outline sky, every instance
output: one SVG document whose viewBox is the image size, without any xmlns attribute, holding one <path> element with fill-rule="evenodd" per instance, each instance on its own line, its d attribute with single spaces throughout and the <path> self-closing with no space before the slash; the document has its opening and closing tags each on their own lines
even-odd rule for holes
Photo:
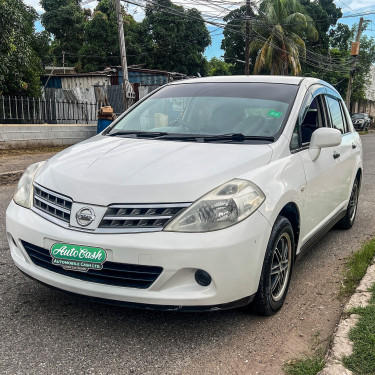
<svg viewBox="0 0 375 375">
<path fill-rule="evenodd" d="M 337 22 L 346 24 L 350 27 L 354 24 L 358 24 L 360 16 L 356 13 L 371 10 L 375 10 L 375 4 L 374 0 L 335 0 L 335 4 L 342 9 L 344 18 L 342 18 Z M 209 59 L 213 57 L 221 57 L 224 52 L 220 47 L 223 38 L 222 31 L 218 30 L 211 33 L 212 43 L 205 51 L 205 56 Z M 214 16 L 218 16 L 222 15 L 223 9 L 222 5 L 213 6 L 211 5 L 197 5 L 197 0 L 193 1 L 181 0 L 172 1 L 177 4 L 183 3 L 186 8 L 187 3 L 191 3 L 195 7 L 201 11 L 203 15 L 207 18 Z M 370 20 L 365 34 L 371 37 L 375 37 L 375 14 L 364 16 L 365 20 Z M 128 12 L 138 21 L 142 20 L 144 16 L 142 8 L 129 4 L 128 7 Z M 39 13 L 43 12 L 38 0 L 22 0 L 27 4 L 33 6 Z M 223 0 L 220 4 L 224 4 L 226 8 L 232 8 L 236 6 L 230 4 L 233 3 L 239 4 L 239 0 Z M 92 1 L 84 6 L 88 8 L 94 9 L 98 1 Z M 39 21 L 35 24 L 38 31 L 43 29 Z M 217 28 L 215 26 L 207 25 L 209 31 L 212 31 Z M 349 15 L 354 15 L 354 17 L 344 17 Z M 200 1 L 201 3 L 205 1 Z"/>
</svg>

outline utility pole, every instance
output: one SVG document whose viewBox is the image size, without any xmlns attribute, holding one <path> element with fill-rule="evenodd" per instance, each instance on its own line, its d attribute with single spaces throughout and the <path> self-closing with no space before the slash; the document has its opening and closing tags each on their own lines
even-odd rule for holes
<svg viewBox="0 0 375 375">
<path fill-rule="evenodd" d="M 350 102 L 352 89 L 352 85 L 356 66 L 359 53 L 360 38 L 361 36 L 362 31 L 362 27 L 364 20 L 363 16 L 362 18 L 361 16 L 359 24 L 356 38 L 356 42 L 352 43 L 351 54 L 354 58 L 352 64 L 350 72 L 346 97 L 346 105 L 349 111 L 350 111 Z"/>
<path fill-rule="evenodd" d="M 250 58 L 249 54 L 250 50 L 250 15 L 251 9 L 250 4 L 250 0 L 246 0 L 246 25 L 245 32 L 246 36 L 245 55 L 245 75 L 249 75 L 249 68 L 250 62 L 249 60 Z"/>
<path fill-rule="evenodd" d="M 127 110 L 128 106 L 127 89 L 129 85 L 128 71 L 127 64 L 126 52 L 124 32 L 123 25 L 123 18 L 121 10 L 121 5 L 120 0 L 116 0 L 116 9 L 118 25 L 118 29 L 120 46 L 121 64 L 122 68 L 123 86 L 123 97 L 125 110 Z"/>
<path fill-rule="evenodd" d="M 63 72 L 65 75 L 65 51 L 62 51 L 62 55 L 63 59 L 62 58 L 63 68 Z"/>
</svg>

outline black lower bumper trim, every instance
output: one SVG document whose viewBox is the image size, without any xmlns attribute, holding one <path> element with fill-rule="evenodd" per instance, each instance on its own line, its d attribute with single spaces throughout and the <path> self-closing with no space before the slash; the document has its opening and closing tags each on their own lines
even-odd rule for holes
<svg viewBox="0 0 375 375">
<path fill-rule="evenodd" d="M 253 301 L 255 294 L 238 300 L 227 303 L 215 305 L 186 306 L 167 305 L 147 304 L 114 300 L 102 298 L 83 295 L 52 286 L 37 279 L 31 276 L 18 268 L 24 275 L 37 282 L 49 288 L 59 291 L 63 292 L 75 298 L 80 299 L 88 300 L 93 302 L 97 302 L 105 304 L 134 308 L 150 310 L 172 311 L 191 312 L 200 312 L 215 311 L 224 310 L 242 307 L 248 305 Z"/>
</svg>

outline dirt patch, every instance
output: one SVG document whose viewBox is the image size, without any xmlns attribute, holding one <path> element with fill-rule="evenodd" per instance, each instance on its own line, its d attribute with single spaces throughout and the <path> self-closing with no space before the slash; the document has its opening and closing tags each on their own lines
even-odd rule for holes
<svg viewBox="0 0 375 375">
<path fill-rule="evenodd" d="M 37 162 L 46 160 L 50 158 L 57 153 L 63 149 L 61 147 L 57 148 L 43 148 L 23 150 L 0 150 L 0 175 L 6 173 L 17 171 L 24 171 L 29 165 Z"/>
<path fill-rule="evenodd" d="M 42 146 L 38 147 L 21 148 L 13 149 L 4 149 L 0 150 L 0 158 L 27 155 L 31 155 L 45 153 L 57 153 L 64 149 L 68 147 L 69 146 L 53 146 L 49 147 L 45 146 Z"/>
</svg>

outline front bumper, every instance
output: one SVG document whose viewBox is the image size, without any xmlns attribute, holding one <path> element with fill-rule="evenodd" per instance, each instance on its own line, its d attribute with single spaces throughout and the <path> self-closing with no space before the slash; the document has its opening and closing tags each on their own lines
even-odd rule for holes
<svg viewBox="0 0 375 375">
<path fill-rule="evenodd" d="M 354 128 L 357 130 L 364 130 L 366 126 L 366 124 L 364 123 L 360 123 L 362 124 L 353 124 Z"/>
<path fill-rule="evenodd" d="M 271 230 L 270 224 L 258 211 L 242 222 L 227 229 L 206 233 L 179 233 L 165 232 L 122 234 L 96 234 L 73 231 L 59 226 L 46 220 L 30 210 L 21 207 L 11 201 L 6 214 L 7 235 L 12 257 L 17 267 L 27 275 L 47 285 L 73 293 L 96 299 L 103 299 L 109 302 L 121 302 L 139 307 L 156 307 L 170 309 L 193 306 L 195 311 L 201 307 L 215 306 L 219 308 L 229 308 L 233 302 L 250 301 L 249 297 L 257 291 L 266 248 Z M 149 288 L 143 289 L 107 285 L 75 279 L 37 266 L 31 261 L 20 241 L 25 241 L 48 250 L 55 242 L 71 243 L 104 248 L 107 252 L 108 261 L 130 264 L 158 266 L 163 268 L 163 272 Z M 206 270 L 212 277 L 212 283 L 206 287 L 200 286 L 195 280 L 194 274 L 197 269 Z"/>
</svg>

